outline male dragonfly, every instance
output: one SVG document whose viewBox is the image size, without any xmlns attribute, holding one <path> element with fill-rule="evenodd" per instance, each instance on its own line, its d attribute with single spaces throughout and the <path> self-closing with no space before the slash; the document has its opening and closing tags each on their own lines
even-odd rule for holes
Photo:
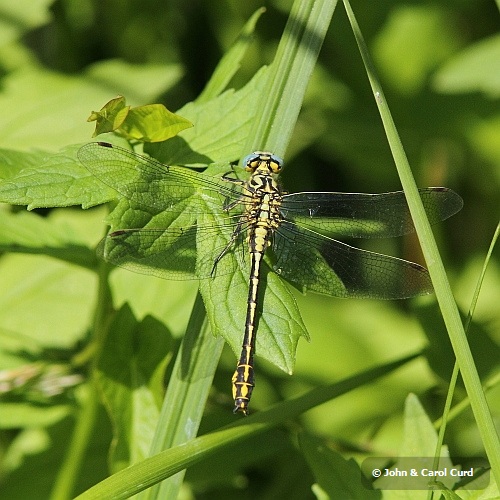
<svg viewBox="0 0 500 500">
<path fill-rule="evenodd" d="M 353 238 L 394 237 L 415 231 L 403 191 L 378 194 L 327 192 L 304 192 L 288 194 L 282 190 L 278 177 L 284 162 L 272 153 L 256 151 L 244 159 L 245 170 L 250 174 L 248 181 L 227 174 L 215 177 L 182 167 L 166 166 L 155 160 L 104 142 L 95 142 L 83 146 L 78 153 L 79 159 L 92 174 L 119 193 L 135 211 L 145 214 L 144 226 L 114 230 L 105 237 L 100 246 L 100 253 L 105 260 L 133 271 L 169 279 L 210 279 L 244 269 L 249 278 L 247 309 L 242 351 L 232 381 L 235 411 L 246 415 L 254 384 L 255 329 L 261 269 L 264 258 L 272 270 L 301 289 L 337 297 L 399 299 L 432 292 L 432 287 L 427 270 L 418 264 L 393 257 L 362 250 L 333 239 L 334 235 Z M 420 194 L 430 222 L 434 223 L 446 219 L 460 210 L 463 203 L 461 197 L 446 187 L 420 188 Z M 208 222 L 204 216 L 209 212 L 217 215 Z M 218 242 L 210 245 L 203 244 L 209 239 Z"/>
</svg>

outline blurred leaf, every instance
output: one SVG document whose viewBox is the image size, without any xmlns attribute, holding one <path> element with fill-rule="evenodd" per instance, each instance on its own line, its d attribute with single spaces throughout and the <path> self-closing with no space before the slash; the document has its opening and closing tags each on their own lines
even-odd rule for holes
<svg viewBox="0 0 500 500">
<path fill-rule="evenodd" d="M 163 378 L 166 365 L 170 356 L 171 344 L 170 336 L 162 324 L 150 317 L 146 318 L 140 323 L 136 322 L 129 307 L 125 305 L 116 315 L 110 328 L 97 365 L 97 380 L 113 426 L 115 439 L 112 454 L 113 470 L 117 471 L 148 456 L 159 413 L 159 406 L 163 396 Z"/>
<path fill-rule="evenodd" d="M 0 3 L 0 47 L 7 44 L 20 37 L 28 31 L 34 28 L 45 24 L 50 21 L 51 17 L 49 7 L 53 4 L 53 0 L 19 0 L 14 2 L 4 1 Z"/>
<path fill-rule="evenodd" d="M 29 428 L 18 435 L 9 449 L 7 454 L 3 456 L 3 463 L 7 466 L 3 471 L 1 489 L 3 497 L 11 499 L 36 500 L 50 497 L 63 458 L 67 451 L 67 447 L 73 432 L 73 419 L 67 418 L 45 428 L 37 427 L 37 420 L 32 420 Z M 81 469 L 76 479 L 78 491 L 82 491 L 104 478 L 107 474 L 106 453 L 111 437 L 109 430 L 109 424 L 103 412 L 101 412 L 91 439 L 87 442 L 87 453 Z"/>
<path fill-rule="evenodd" d="M 0 294 L 0 328 L 36 341 L 41 347 L 52 347 L 69 348 L 84 337 L 89 326 L 94 299 L 95 276 L 90 272 L 45 256 L 11 255 L 3 255 L 0 261 L 0 274 L 2 278 L 2 286 L 7 292 Z"/>
<path fill-rule="evenodd" d="M 393 9 L 385 27 L 377 36 L 374 57 L 381 67 L 381 70 L 400 91 L 408 94 L 417 93 L 425 83 L 431 70 L 439 64 L 457 48 L 459 42 L 450 22 L 450 11 L 442 7 L 426 5 L 418 6 L 403 5 Z M 410 65 L 408 59 L 412 59 Z"/>
<path fill-rule="evenodd" d="M 299 434 L 299 444 L 319 486 L 327 494 L 327 498 L 372 499 L 381 498 L 380 492 L 369 490 L 363 486 L 361 479 L 361 470 L 354 459 L 346 460 L 340 454 L 326 446 L 322 440 L 303 433 Z"/>
<path fill-rule="evenodd" d="M 437 445 L 437 433 L 431 421 L 415 395 L 411 394 L 407 398 L 405 408 L 405 416 L 402 442 L 398 451 L 398 456 L 391 468 L 398 468 L 399 461 L 401 461 L 399 468 L 403 470 L 408 470 L 408 463 L 417 468 L 422 467 L 431 468 Z M 374 481 L 377 488 L 384 489 L 384 499 L 396 499 L 401 498 L 401 490 L 390 488 L 394 483 L 394 478 L 385 475 Z M 440 453 L 439 468 L 448 467 L 453 467 L 447 447 L 443 446 Z M 420 486 L 415 489 L 424 489 L 430 480 L 424 476 L 408 477 L 404 478 L 409 486 L 414 482 Z M 447 487 L 451 487 L 455 481 L 454 477 L 439 478 Z M 402 498 L 415 498 L 411 494 L 410 487 L 404 492 L 411 495 Z M 415 457 L 415 462 L 409 461 L 408 457 Z M 423 497 L 427 493 L 423 491 Z"/>
<path fill-rule="evenodd" d="M 96 84 L 100 87 L 107 89 L 108 94 L 126 95 L 128 100 L 133 104 L 140 104 L 151 101 L 174 86 L 182 78 L 183 68 L 178 64 L 132 64 L 120 59 L 110 59 L 97 62 L 88 68 L 85 74 L 90 83 Z M 101 100 L 95 102 L 103 102 L 105 98 Z M 113 93 L 112 89 L 117 89 Z"/>
<path fill-rule="evenodd" d="M 2 402 L 0 405 L 0 428 L 7 429 L 17 429 L 25 427 L 32 427 L 35 422 L 37 427 L 47 427 L 53 425 L 71 413 L 71 407 L 68 405 L 54 405 L 42 406 L 26 403 L 14 403 Z"/>
<path fill-rule="evenodd" d="M 0 152 L 0 179 L 8 179 L 17 175 L 23 168 L 35 167 L 45 160 L 46 154 L 40 152 L 36 153 L 30 153 L 17 151 L 6 149 L 2 149 Z"/>
<path fill-rule="evenodd" d="M 0 94 L 0 107 L 4 118 L 0 123 L 0 144 L 12 148 L 26 149 L 31 148 L 59 149 L 65 145 L 81 141 L 83 137 L 90 136 L 91 132 L 85 121 L 89 108 L 109 100 L 110 95 L 127 95 L 132 104 L 146 102 L 171 86 L 178 78 L 178 68 L 166 65 L 144 66 L 119 64 L 115 81 L 104 81 L 100 71 L 107 71 L 102 62 L 97 68 L 90 68 L 87 74 L 78 77 L 65 75 L 38 68 L 26 68 L 9 74 L 2 80 L 3 90 Z M 133 84 L 128 85 L 132 77 Z"/>
<path fill-rule="evenodd" d="M 429 364 L 433 371 L 445 381 L 449 381 L 455 362 L 455 356 L 436 302 L 423 307 L 416 311 L 418 317 L 428 338 L 429 346 L 426 354 Z M 497 370 L 500 357 L 500 347 L 488 336 L 487 324 L 483 325 L 472 321 L 467 337 L 480 378 L 484 380 L 490 377 Z M 463 387 L 463 383 L 461 379 L 457 382 Z"/>
<path fill-rule="evenodd" d="M 483 92 L 490 98 L 494 99 L 500 97 L 500 35 L 495 35 L 480 41 L 466 48 L 450 59 L 445 62 L 435 75 L 433 83 L 436 90 L 445 93 Z"/>
<path fill-rule="evenodd" d="M 260 8 L 249 19 L 241 31 L 237 39 L 228 51 L 224 55 L 214 71 L 208 83 L 206 84 L 204 89 L 196 99 L 197 103 L 205 102 L 215 97 L 225 90 L 232 77 L 234 76 L 241 66 L 241 62 L 253 39 L 252 35 L 256 24 L 261 15 L 265 12 L 265 8 Z"/>
<path fill-rule="evenodd" d="M 405 411 L 404 434 L 402 444 L 398 454 L 403 457 L 430 457 L 434 456 L 437 439 L 437 434 L 433 424 L 420 403 L 417 396 L 410 394 L 406 400 Z M 446 447 L 443 446 L 442 457 L 449 457 Z"/>
<path fill-rule="evenodd" d="M 76 234 L 71 234 L 70 226 L 58 225 L 52 221 L 33 213 L 20 212 L 16 214 L 4 213 L 0 219 L 0 250 L 20 253 L 39 254 L 46 255 L 93 269 L 96 264 L 95 251 L 81 242 Z"/>
</svg>

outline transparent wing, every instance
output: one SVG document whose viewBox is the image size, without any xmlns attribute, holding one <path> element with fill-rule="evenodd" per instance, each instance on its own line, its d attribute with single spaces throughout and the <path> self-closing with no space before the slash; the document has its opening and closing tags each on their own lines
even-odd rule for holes
<svg viewBox="0 0 500 500">
<path fill-rule="evenodd" d="M 152 275 L 162 278 L 176 280 L 215 278 L 219 276 L 234 273 L 238 267 L 248 266 L 244 240 L 246 228 L 244 227 L 234 235 L 234 225 L 209 226 L 193 225 L 180 228 L 170 227 L 166 229 L 125 229 L 112 232 L 100 242 L 97 253 L 108 262 L 135 272 Z"/>
<path fill-rule="evenodd" d="M 178 211 L 183 209 L 182 205 L 189 199 L 189 209 L 191 213 L 203 213 L 207 210 L 206 205 L 211 204 L 219 208 L 239 199 L 242 195 L 235 184 L 231 183 L 193 171 L 187 168 L 166 166 L 155 160 L 105 142 L 94 142 L 82 146 L 78 152 L 78 157 L 82 164 L 96 177 L 129 200 L 132 206 L 149 208 L 157 212 L 169 210 Z"/>
<path fill-rule="evenodd" d="M 305 228 L 300 228 L 289 222 L 284 222 L 275 233 L 273 245 L 274 260 L 273 267 L 276 272 L 302 289 L 337 297 L 348 297 L 390 299 L 406 298 L 432 292 L 432 285 L 427 270 L 417 264 L 396 258 L 358 249 Z"/>
<path fill-rule="evenodd" d="M 284 218 L 315 231 L 333 233 L 340 236 L 357 237 L 393 237 L 413 232 L 414 228 L 405 196 L 403 191 L 378 194 L 327 192 L 306 192 L 284 195 L 281 210 Z M 459 211 L 463 205 L 463 201 L 459 195 L 447 188 L 436 187 L 419 190 L 429 221 L 433 224 L 446 219 Z"/>
</svg>

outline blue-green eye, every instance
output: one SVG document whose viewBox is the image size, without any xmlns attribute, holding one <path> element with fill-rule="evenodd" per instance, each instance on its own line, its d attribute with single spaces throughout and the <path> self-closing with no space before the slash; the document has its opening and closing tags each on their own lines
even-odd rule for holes
<svg viewBox="0 0 500 500">
<path fill-rule="evenodd" d="M 284 161 L 282 158 L 270 152 L 256 151 L 244 157 L 243 163 L 246 167 L 256 161 L 271 161 L 279 165 L 279 168 L 282 168 Z"/>
</svg>

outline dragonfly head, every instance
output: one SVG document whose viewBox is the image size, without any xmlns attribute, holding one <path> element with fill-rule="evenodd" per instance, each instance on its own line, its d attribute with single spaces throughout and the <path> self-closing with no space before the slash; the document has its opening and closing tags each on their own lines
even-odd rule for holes
<svg viewBox="0 0 500 500">
<path fill-rule="evenodd" d="M 269 152 L 257 151 L 244 157 L 244 162 L 246 171 L 253 173 L 258 170 L 263 173 L 268 174 L 279 174 L 283 167 L 283 160 L 279 157 Z"/>
</svg>

